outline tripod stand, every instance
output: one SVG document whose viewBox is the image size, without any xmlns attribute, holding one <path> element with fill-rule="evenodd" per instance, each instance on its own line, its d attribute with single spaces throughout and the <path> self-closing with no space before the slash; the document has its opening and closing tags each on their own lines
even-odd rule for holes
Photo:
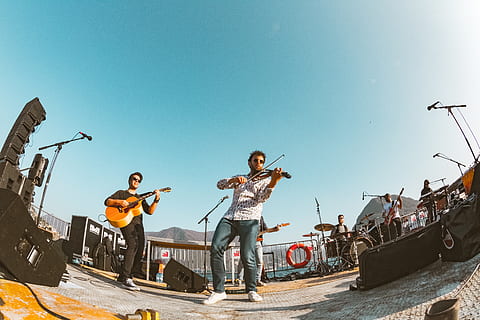
<svg viewBox="0 0 480 320">
<path fill-rule="evenodd" d="M 222 202 L 226 200 L 229 196 L 227 195 L 222 198 L 199 222 L 198 220 L 198 224 L 202 223 L 202 221 L 205 221 L 204 234 L 204 270 L 203 277 L 204 275 L 204 280 L 203 289 L 209 291 L 207 292 L 211 292 L 211 291 L 208 287 L 208 279 L 206 273 L 207 273 L 207 269 L 206 264 L 207 264 L 206 260 L 207 248 L 207 233 L 208 217 Z"/>
</svg>

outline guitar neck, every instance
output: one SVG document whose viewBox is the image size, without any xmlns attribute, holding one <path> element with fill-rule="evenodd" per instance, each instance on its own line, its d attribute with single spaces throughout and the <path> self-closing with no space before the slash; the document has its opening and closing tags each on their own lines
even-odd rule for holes
<svg viewBox="0 0 480 320">
<path fill-rule="evenodd" d="M 135 201 L 132 203 L 137 203 L 144 200 L 145 199 L 152 196 L 156 194 L 155 191 L 152 191 L 140 197 Z M 159 189 L 160 192 L 170 192 L 171 190 L 170 186 L 165 188 Z"/>
</svg>

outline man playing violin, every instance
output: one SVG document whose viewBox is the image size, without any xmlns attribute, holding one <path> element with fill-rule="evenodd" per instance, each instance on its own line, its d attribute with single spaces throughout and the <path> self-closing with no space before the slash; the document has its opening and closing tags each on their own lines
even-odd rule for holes
<svg viewBox="0 0 480 320">
<path fill-rule="evenodd" d="M 134 291 L 138 291 L 141 289 L 132 281 L 132 275 L 142 274 L 142 268 L 141 261 L 145 244 L 145 240 L 142 214 L 133 217 L 132 221 L 127 225 L 120 229 L 123 236 L 126 242 L 127 246 L 124 263 L 117 281 L 122 282 L 125 288 Z M 128 207 L 130 203 L 126 199 L 133 197 L 141 197 L 137 194 L 137 190 L 143 178 L 141 172 L 134 172 L 129 177 L 129 188 L 126 190 L 118 190 L 104 201 L 104 205 L 111 207 L 119 207 L 124 208 Z M 155 199 L 150 206 L 144 199 L 141 203 L 144 212 L 150 215 L 152 215 L 156 209 L 158 203 L 160 199 L 160 190 L 155 189 Z"/>
<path fill-rule="evenodd" d="M 224 254 L 230 242 L 238 235 L 240 239 L 240 246 L 241 258 L 244 269 L 245 287 L 249 300 L 253 302 L 259 302 L 264 299 L 256 293 L 256 277 L 257 269 L 255 253 L 256 249 L 256 241 L 259 229 L 259 221 L 262 215 L 263 205 L 270 197 L 276 185 L 282 177 L 282 168 L 276 168 L 268 173 L 266 177 L 258 175 L 263 169 L 266 157 L 264 153 L 258 150 L 251 153 L 248 160 L 250 171 L 248 175 L 239 175 L 218 181 L 217 186 L 220 190 L 234 189 L 232 204 L 217 225 L 213 238 L 211 248 L 211 263 L 214 292 L 202 303 L 207 304 L 213 304 L 226 298 L 225 287 L 225 275 Z"/>
</svg>

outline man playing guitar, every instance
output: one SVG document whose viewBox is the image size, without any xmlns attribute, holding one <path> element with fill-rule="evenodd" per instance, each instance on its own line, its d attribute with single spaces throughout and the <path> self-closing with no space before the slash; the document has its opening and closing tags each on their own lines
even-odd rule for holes
<svg viewBox="0 0 480 320">
<path fill-rule="evenodd" d="M 387 193 L 383 196 L 386 202 L 384 205 L 384 211 L 383 215 L 386 220 L 386 224 L 393 222 L 395 226 L 396 232 L 396 237 L 401 236 L 402 232 L 402 224 L 399 209 L 402 209 L 402 200 L 401 195 L 403 192 L 403 188 L 396 201 L 392 201 L 391 194 Z M 391 236 L 394 238 L 394 235 Z"/>
<path fill-rule="evenodd" d="M 125 288 L 134 291 L 140 291 L 139 287 L 135 285 L 132 279 L 132 274 L 141 274 L 141 260 L 143 255 L 143 251 L 145 243 L 145 239 L 142 215 L 140 214 L 133 217 L 130 223 L 120 229 L 123 236 L 126 242 L 127 246 L 124 263 L 117 281 L 122 282 Z M 104 201 L 104 204 L 109 207 L 114 207 L 127 208 L 131 203 L 125 199 L 132 197 L 140 198 L 136 191 L 143 178 L 141 172 L 134 172 L 129 177 L 129 188 L 126 190 L 118 190 Z M 160 189 L 154 190 L 155 195 L 155 199 L 150 206 L 144 201 L 140 202 L 145 213 L 152 215 L 156 209 L 158 203 L 160 199 Z"/>
</svg>

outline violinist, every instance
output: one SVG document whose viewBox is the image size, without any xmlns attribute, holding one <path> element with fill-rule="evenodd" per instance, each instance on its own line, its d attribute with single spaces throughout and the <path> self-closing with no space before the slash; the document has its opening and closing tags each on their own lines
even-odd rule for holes
<svg viewBox="0 0 480 320">
<path fill-rule="evenodd" d="M 217 186 L 220 190 L 229 189 L 234 189 L 232 204 L 217 225 L 212 241 L 211 250 L 211 264 L 214 290 L 208 298 L 202 302 L 206 304 L 213 304 L 226 298 L 225 287 L 225 276 L 224 253 L 231 241 L 238 235 L 240 239 L 241 260 L 244 267 L 245 288 L 250 301 L 259 302 L 264 299 L 256 291 L 256 274 L 257 270 L 255 252 L 257 235 L 264 202 L 268 200 L 277 184 L 283 176 L 281 168 L 276 168 L 265 175 L 259 175 L 263 170 L 266 157 L 263 151 L 252 151 L 248 159 L 248 165 L 251 171 L 246 175 L 238 175 L 218 181 Z"/>
</svg>

